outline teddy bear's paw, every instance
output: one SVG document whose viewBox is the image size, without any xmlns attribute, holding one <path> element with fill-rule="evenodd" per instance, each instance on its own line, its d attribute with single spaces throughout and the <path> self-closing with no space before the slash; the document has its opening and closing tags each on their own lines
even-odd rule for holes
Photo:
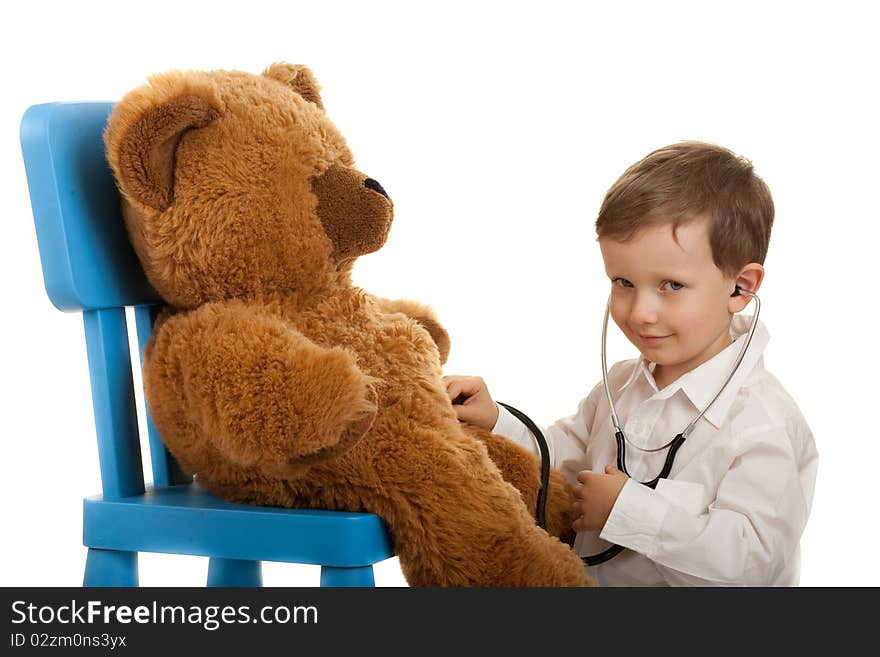
<svg viewBox="0 0 880 657">
<path fill-rule="evenodd" d="M 345 452 L 366 436 L 373 424 L 377 413 L 377 395 L 372 384 L 366 383 L 364 387 L 361 400 L 355 404 L 349 404 L 349 412 L 342 425 L 325 431 L 301 435 L 289 445 L 283 469 L 296 468 L 325 461 Z"/>
<path fill-rule="evenodd" d="M 449 335 L 445 328 L 434 319 L 430 317 L 415 317 L 416 321 L 427 330 L 432 339 L 437 346 L 439 352 L 441 364 L 445 364 L 449 355 L 451 343 Z"/>
<path fill-rule="evenodd" d="M 348 427 L 343 432 L 338 444 L 338 449 L 342 450 L 346 450 L 365 437 L 371 428 L 376 417 L 378 405 L 378 398 L 373 384 L 367 384 L 365 392 L 365 398 L 367 405 L 358 417 L 357 415 Z"/>
<path fill-rule="evenodd" d="M 388 313 L 401 313 L 416 321 L 420 326 L 426 330 L 438 349 L 441 364 L 445 363 L 448 358 L 451 344 L 449 335 L 445 328 L 439 322 L 433 310 L 429 307 L 419 302 L 407 299 L 397 299 L 393 300 L 379 297 L 375 297 L 381 309 Z"/>
</svg>

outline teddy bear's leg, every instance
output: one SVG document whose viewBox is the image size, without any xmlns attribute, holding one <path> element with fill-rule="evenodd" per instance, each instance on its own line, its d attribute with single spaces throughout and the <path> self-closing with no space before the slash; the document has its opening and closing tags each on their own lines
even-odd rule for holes
<svg viewBox="0 0 880 657">
<path fill-rule="evenodd" d="M 473 425 L 463 424 L 462 427 L 466 434 L 478 439 L 486 446 L 490 457 L 500 471 L 504 479 L 518 489 L 527 508 L 535 514 L 540 482 L 541 459 L 504 437 Z M 573 488 L 560 471 L 551 467 L 545 511 L 546 528 L 549 533 L 567 544 L 572 545 L 576 533 L 572 528 L 572 523 L 577 519 L 577 513 L 572 509 L 576 499 L 573 494 Z"/>
<path fill-rule="evenodd" d="M 349 354 L 340 348 L 322 349 L 280 320 L 236 302 L 207 304 L 194 311 L 173 315 L 157 328 L 144 356 L 144 389 L 154 421 L 172 453 L 186 463 L 204 464 L 222 460 L 240 467 L 254 467 L 283 476 L 298 476 L 307 466 L 345 451 L 366 434 L 376 414 L 376 398 L 369 378 L 360 371 Z M 193 441 L 193 435 L 205 436 L 207 440 Z"/>
<path fill-rule="evenodd" d="M 519 491 L 503 480 L 481 443 L 456 431 L 456 436 L 428 441 L 419 439 L 400 461 L 400 469 L 386 462 L 385 491 L 391 495 L 387 506 L 375 511 L 385 517 L 392 529 L 402 569 L 409 583 L 414 586 L 586 586 L 593 584 L 581 560 L 569 547 L 537 526 L 532 514 L 523 503 Z"/>
</svg>

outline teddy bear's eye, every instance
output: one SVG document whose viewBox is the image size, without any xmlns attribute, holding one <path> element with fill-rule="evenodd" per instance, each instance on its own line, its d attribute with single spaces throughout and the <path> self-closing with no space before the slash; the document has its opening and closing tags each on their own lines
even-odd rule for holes
<svg viewBox="0 0 880 657">
<path fill-rule="evenodd" d="M 387 193 L 384 189 L 379 182 L 371 178 L 367 178 L 364 182 L 365 187 L 374 191 L 382 195 L 386 198 L 390 198 Z"/>
</svg>

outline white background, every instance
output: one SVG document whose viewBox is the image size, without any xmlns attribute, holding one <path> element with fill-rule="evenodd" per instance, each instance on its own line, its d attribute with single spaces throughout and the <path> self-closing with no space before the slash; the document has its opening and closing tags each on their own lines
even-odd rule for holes
<svg viewBox="0 0 880 657">
<path fill-rule="evenodd" d="M 81 498 L 100 491 L 82 320 L 55 310 L 45 295 L 18 139 L 19 118 L 30 104 L 59 100 L 114 100 L 155 72 L 173 68 L 230 68 L 258 73 L 274 60 L 308 64 L 320 80 L 327 112 L 347 138 L 362 171 L 379 180 L 395 200 L 396 218 L 387 246 L 358 263 L 355 282 L 378 295 L 416 298 L 434 306 L 454 339 L 447 373 L 482 374 L 496 398 L 515 404 L 544 424 L 570 412 L 597 381 L 600 321 L 607 288 L 592 224 L 605 190 L 627 165 L 658 147 L 684 138 L 718 142 L 750 158 L 773 191 L 777 212 L 762 294 L 765 321 L 772 335 L 765 362 L 796 398 L 815 434 L 821 460 L 812 514 L 803 541 L 802 585 L 880 585 L 877 547 L 877 362 L 878 116 L 878 24 L 870 3 L 657 3 L 428 3 L 154 2 L 3 3 L 0 9 L 0 45 L 5 63 L 0 138 L 3 197 L 0 272 L 3 290 L 0 378 L 0 499 L 3 505 L 0 585 L 79 585 L 82 577 Z M 140 566 L 142 585 L 200 585 L 205 581 L 206 559 L 142 554 Z M 265 564 L 266 585 L 318 585 L 316 567 Z M 377 567 L 377 585 L 403 585 L 396 559 Z M 633 348 L 616 338 L 610 360 L 634 356 Z"/>
</svg>

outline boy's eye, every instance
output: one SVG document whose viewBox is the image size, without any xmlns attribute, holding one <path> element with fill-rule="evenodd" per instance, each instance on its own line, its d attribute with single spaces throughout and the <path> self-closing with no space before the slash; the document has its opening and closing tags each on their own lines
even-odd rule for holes
<svg viewBox="0 0 880 657">
<path fill-rule="evenodd" d="M 621 277 L 617 277 L 612 280 L 612 284 L 618 286 L 618 287 L 631 288 L 633 287 L 633 284 L 627 279 Z"/>
<path fill-rule="evenodd" d="M 663 283 L 661 287 L 665 287 L 668 289 L 675 291 L 682 289 L 684 286 L 676 281 L 668 280 Z"/>
</svg>

